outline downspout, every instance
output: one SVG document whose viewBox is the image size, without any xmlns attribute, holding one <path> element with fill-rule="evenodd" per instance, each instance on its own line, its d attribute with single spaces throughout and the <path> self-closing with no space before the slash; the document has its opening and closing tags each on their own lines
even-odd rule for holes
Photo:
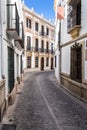
<svg viewBox="0 0 87 130">
<path fill-rule="evenodd" d="M 59 80 L 61 84 L 61 19 L 59 22 Z"/>
<path fill-rule="evenodd" d="M 0 65 L 1 63 L 0 70 L 0 79 L 4 78 L 3 71 L 3 37 L 2 24 L 3 24 L 2 21 L 2 1 L 0 0 L 0 19 L 1 23 L 0 24 L 1 24 L 0 29 Z"/>
</svg>

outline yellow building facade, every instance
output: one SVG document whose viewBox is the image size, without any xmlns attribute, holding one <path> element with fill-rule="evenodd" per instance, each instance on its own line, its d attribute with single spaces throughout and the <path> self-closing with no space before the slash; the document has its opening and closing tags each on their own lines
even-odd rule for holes
<svg viewBox="0 0 87 130">
<path fill-rule="evenodd" d="M 24 19 L 25 37 L 25 50 L 26 60 L 25 64 L 27 69 L 40 70 L 53 69 L 54 67 L 54 24 L 53 24 L 47 20 L 42 16 L 39 15 L 35 13 L 33 9 L 30 10 L 30 9 L 25 6 L 23 6 Z"/>
</svg>

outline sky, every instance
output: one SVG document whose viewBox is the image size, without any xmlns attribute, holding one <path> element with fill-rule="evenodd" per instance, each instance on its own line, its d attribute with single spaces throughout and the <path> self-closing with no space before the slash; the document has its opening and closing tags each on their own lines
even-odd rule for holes
<svg viewBox="0 0 87 130">
<path fill-rule="evenodd" d="M 48 20 L 51 20 L 53 23 L 54 19 L 54 9 L 53 8 L 54 4 L 54 0 L 24 0 L 25 5 L 29 7 L 29 8 L 33 8 L 35 12 L 41 15 L 42 13 L 44 17 L 45 18 Z"/>
</svg>

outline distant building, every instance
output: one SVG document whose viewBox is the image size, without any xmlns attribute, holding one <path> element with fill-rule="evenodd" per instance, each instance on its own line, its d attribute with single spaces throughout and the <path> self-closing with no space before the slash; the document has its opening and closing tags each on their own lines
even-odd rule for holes
<svg viewBox="0 0 87 130">
<path fill-rule="evenodd" d="M 77 96 L 83 99 L 86 99 L 87 101 L 87 27 L 87 12 L 86 10 L 87 6 L 87 2 L 83 0 L 54 0 L 55 18 L 56 29 L 55 30 L 56 34 L 55 35 L 55 57 L 55 75 L 61 84 L 65 86 L 65 88 L 71 92 L 72 92 Z M 59 20 L 57 16 L 58 16 L 58 7 L 60 7 L 60 6 L 64 7 L 65 12 L 64 13 L 65 15 L 63 20 Z"/>
<path fill-rule="evenodd" d="M 24 33 L 25 31 L 25 53 L 26 57 L 25 64 L 25 68 L 32 70 L 32 69 L 35 70 L 40 70 L 53 69 L 54 67 L 54 24 L 53 24 L 48 21 L 42 16 L 39 15 L 34 12 L 34 10 L 30 9 L 24 5 L 23 6 L 24 23 L 24 29 L 25 27 Z"/>
<path fill-rule="evenodd" d="M 16 95 L 17 89 L 17 85 L 20 81 L 21 79 L 21 75 L 23 71 L 24 68 L 23 65 L 24 54 L 23 56 L 24 50 L 24 43 L 23 38 L 24 40 L 23 25 L 23 16 L 22 9 L 21 0 L 0 0 L 0 121 L 1 121 L 4 111 L 6 110 L 9 104 L 12 104 Z"/>
</svg>

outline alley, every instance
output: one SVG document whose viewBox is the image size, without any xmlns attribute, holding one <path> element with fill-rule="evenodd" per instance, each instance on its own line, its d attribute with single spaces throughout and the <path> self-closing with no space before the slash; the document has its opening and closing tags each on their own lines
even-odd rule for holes
<svg viewBox="0 0 87 130">
<path fill-rule="evenodd" d="M 87 130 L 87 110 L 78 103 L 77 104 L 78 100 L 77 101 L 67 94 L 67 92 L 59 87 L 54 77 L 54 73 L 53 71 L 49 71 L 45 72 L 44 71 L 40 72 L 27 72 L 24 77 L 24 86 L 21 93 L 19 93 L 19 97 L 17 105 L 13 115 L 14 119 L 16 122 L 17 126 L 17 130 Z"/>
</svg>

